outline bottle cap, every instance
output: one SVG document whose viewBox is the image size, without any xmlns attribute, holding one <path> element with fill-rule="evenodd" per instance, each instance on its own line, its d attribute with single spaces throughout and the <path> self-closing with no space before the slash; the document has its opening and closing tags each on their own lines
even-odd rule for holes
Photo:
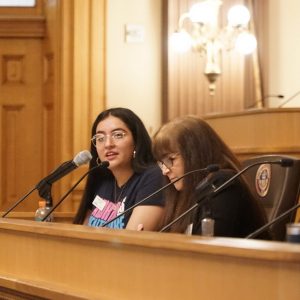
<svg viewBox="0 0 300 300">
<path fill-rule="evenodd" d="M 46 201 L 44 200 L 39 200 L 39 207 L 41 207 L 41 208 L 46 206 Z"/>
</svg>

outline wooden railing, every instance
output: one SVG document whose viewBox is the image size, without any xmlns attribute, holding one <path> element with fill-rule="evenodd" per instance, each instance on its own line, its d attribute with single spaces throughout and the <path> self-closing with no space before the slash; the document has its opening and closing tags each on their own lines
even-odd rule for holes
<svg viewBox="0 0 300 300">
<path fill-rule="evenodd" d="M 217 132 L 237 155 L 241 159 L 246 159 L 253 156 L 265 154 L 285 154 L 300 157 L 300 139 L 299 135 L 300 129 L 300 109 L 290 108 L 282 109 L 275 108 L 271 109 L 256 109 L 238 113 L 210 115 L 205 117 L 207 121 Z"/>
</svg>

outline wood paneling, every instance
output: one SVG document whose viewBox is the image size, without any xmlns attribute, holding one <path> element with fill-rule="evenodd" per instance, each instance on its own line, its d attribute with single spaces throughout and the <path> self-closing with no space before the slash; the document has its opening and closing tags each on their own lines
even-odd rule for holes
<svg viewBox="0 0 300 300">
<path fill-rule="evenodd" d="M 23 15 L 21 16 L 28 15 L 32 15 L 36 16 L 39 15 L 43 15 L 43 2 L 48 0 L 36 0 L 36 5 L 33 7 L 16 7 L 18 6 L 10 7 L 0 7 L 0 15 Z M 52 0 L 50 1 L 54 2 Z"/>
<path fill-rule="evenodd" d="M 281 109 L 272 109 L 251 110 L 244 112 L 205 116 L 205 120 L 209 123 L 231 148 L 236 153 L 240 159 L 246 159 L 252 156 L 267 154 L 285 154 L 300 157 L 300 141 L 299 137 L 300 127 L 300 110 L 291 108 Z"/>
<path fill-rule="evenodd" d="M 0 133 L 1 151 L 0 155 L 1 179 L 0 210 L 5 210 L 43 178 L 63 162 L 72 159 L 78 152 L 90 147 L 90 127 L 96 115 L 104 109 L 105 101 L 104 81 L 105 63 L 105 0 L 73 1 L 49 0 L 39 0 L 37 6 L 31 9 L 0 9 L 0 116 Z M 56 203 L 87 169 L 86 165 L 53 185 L 52 194 Z M 78 186 L 69 198 L 58 210 L 65 212 L 75 211 L 84 184 Z M 38 196 L 34 192 L 32 200 L 26 201 L 16 210 L 22 212 L 32 212 L 36 210 Z"/>
<path fill-rule="evenodd" d="M 11 16 L 1 15 L 1 9 L 0 11 L 0 37 L 19 38 L 43 38 L 45 34 L 45 20 L 43 16 Z"/>
<path fill-rule="evenodd" d="M 0 206 L 5 209 L 12 205 L 20 197 L 32 188 L 34 184 L 42 175 L 42 140 L 41 136 L 42 120 L 42 86 L 41 41 L 40 36 L 31 38 L 27 36 L 24 39 L 22 33 L 17 38 L 13 39 L 1 37 L 0 58 L 1 63 L 0 72 L 0 105 L 1 113 L 0 120 L 1 150 L 0 154 L 1 160 L 1 187 Z M 32 202 L 28 202 L 21 205 L 17 210 L 26 210 L 30 209 L 37 198 L 33 196 Z M 24 25 L 24 32 L 28 32 L 28 28 Z M 43 26 L 43 22 L 38 24 Z"/>
<path fill-rule="evenodd" d="M 60 1 L 61 16 L 59 20 L 60 26 L 56 34 L 53 34 L 53 42 L 59 40 L 58 47 L 56 50 L 59 59 L 56 63 L 56 67 L 58 71 L 54 89 L 57 93 L 56 104 L 57 109 L 55 115 L 59 116 L 59 120 L 61 127 L 56 126 L 56 130 L 60 133 L 56 142 L 59 147 L 55 149 L 56 157 L 65 160 L 72 158 L 77 153 L 85 149 L 89 149 L 90 143 L 90 134 L 91 126 L 97 114 L 105 108 L 105 22 L 106 8 L 104 0 L 94 0 L 86 1 L 76 0 L 74 1 Z M 60 182 L 59 191 L 60 196 L 68 190 L 87 169 L 86 165 L 70 175 L 69 180 L 65 179 Z M 72 211 L 77 208 L 81 195 L 83 184 L 80 184 L 72 194 L 72 199 L 66 202 L 63 207 L 64 211 Z"/>
</svg>

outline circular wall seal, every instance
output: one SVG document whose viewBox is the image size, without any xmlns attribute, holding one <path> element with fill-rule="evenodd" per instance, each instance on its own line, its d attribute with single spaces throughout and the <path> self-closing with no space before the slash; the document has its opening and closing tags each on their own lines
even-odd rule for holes
<svg viewBox="0 0 300 300">
<path fill-rule="evenodd" d="M 271 165 L 269 164 L 261 164 L 256 173 L 255 183 L 256 189 L 257 192 L 260 197 L 265 197 L 267 194 L 269 190 L 270 183 L 271 177 Z"/>
</svg>

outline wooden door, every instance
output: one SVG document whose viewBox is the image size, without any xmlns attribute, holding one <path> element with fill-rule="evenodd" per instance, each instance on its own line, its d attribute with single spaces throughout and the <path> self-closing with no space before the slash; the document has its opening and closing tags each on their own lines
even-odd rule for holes
<svg viewBox="0 0 300 300">
<path fill-rule="evenodd" d="M 2 19 L 1 25 L 7 25 L 7 32 L 1 32 L 0 39 L 0 141 L 1 145 L 0 156 L 0 211 L 5 211 L 23 195 L 35 185 L 42 174 L 42 108 L 41 104 L 42 100 L 42 80 L 43 82 L 41 51 L 42 47 L 41 30 L 33 30 L 30 35 L 26 30 L 42 24 L 40 20 L 34 19 L 19 23 L 15 20 L 10 19 L 10 25 Z M 33 194 L 30 198 L 23 202 L 15 211 L 27 211 L 33 206 L 31 202 L 38 199 L 37 195 Z"/>
</svg>

